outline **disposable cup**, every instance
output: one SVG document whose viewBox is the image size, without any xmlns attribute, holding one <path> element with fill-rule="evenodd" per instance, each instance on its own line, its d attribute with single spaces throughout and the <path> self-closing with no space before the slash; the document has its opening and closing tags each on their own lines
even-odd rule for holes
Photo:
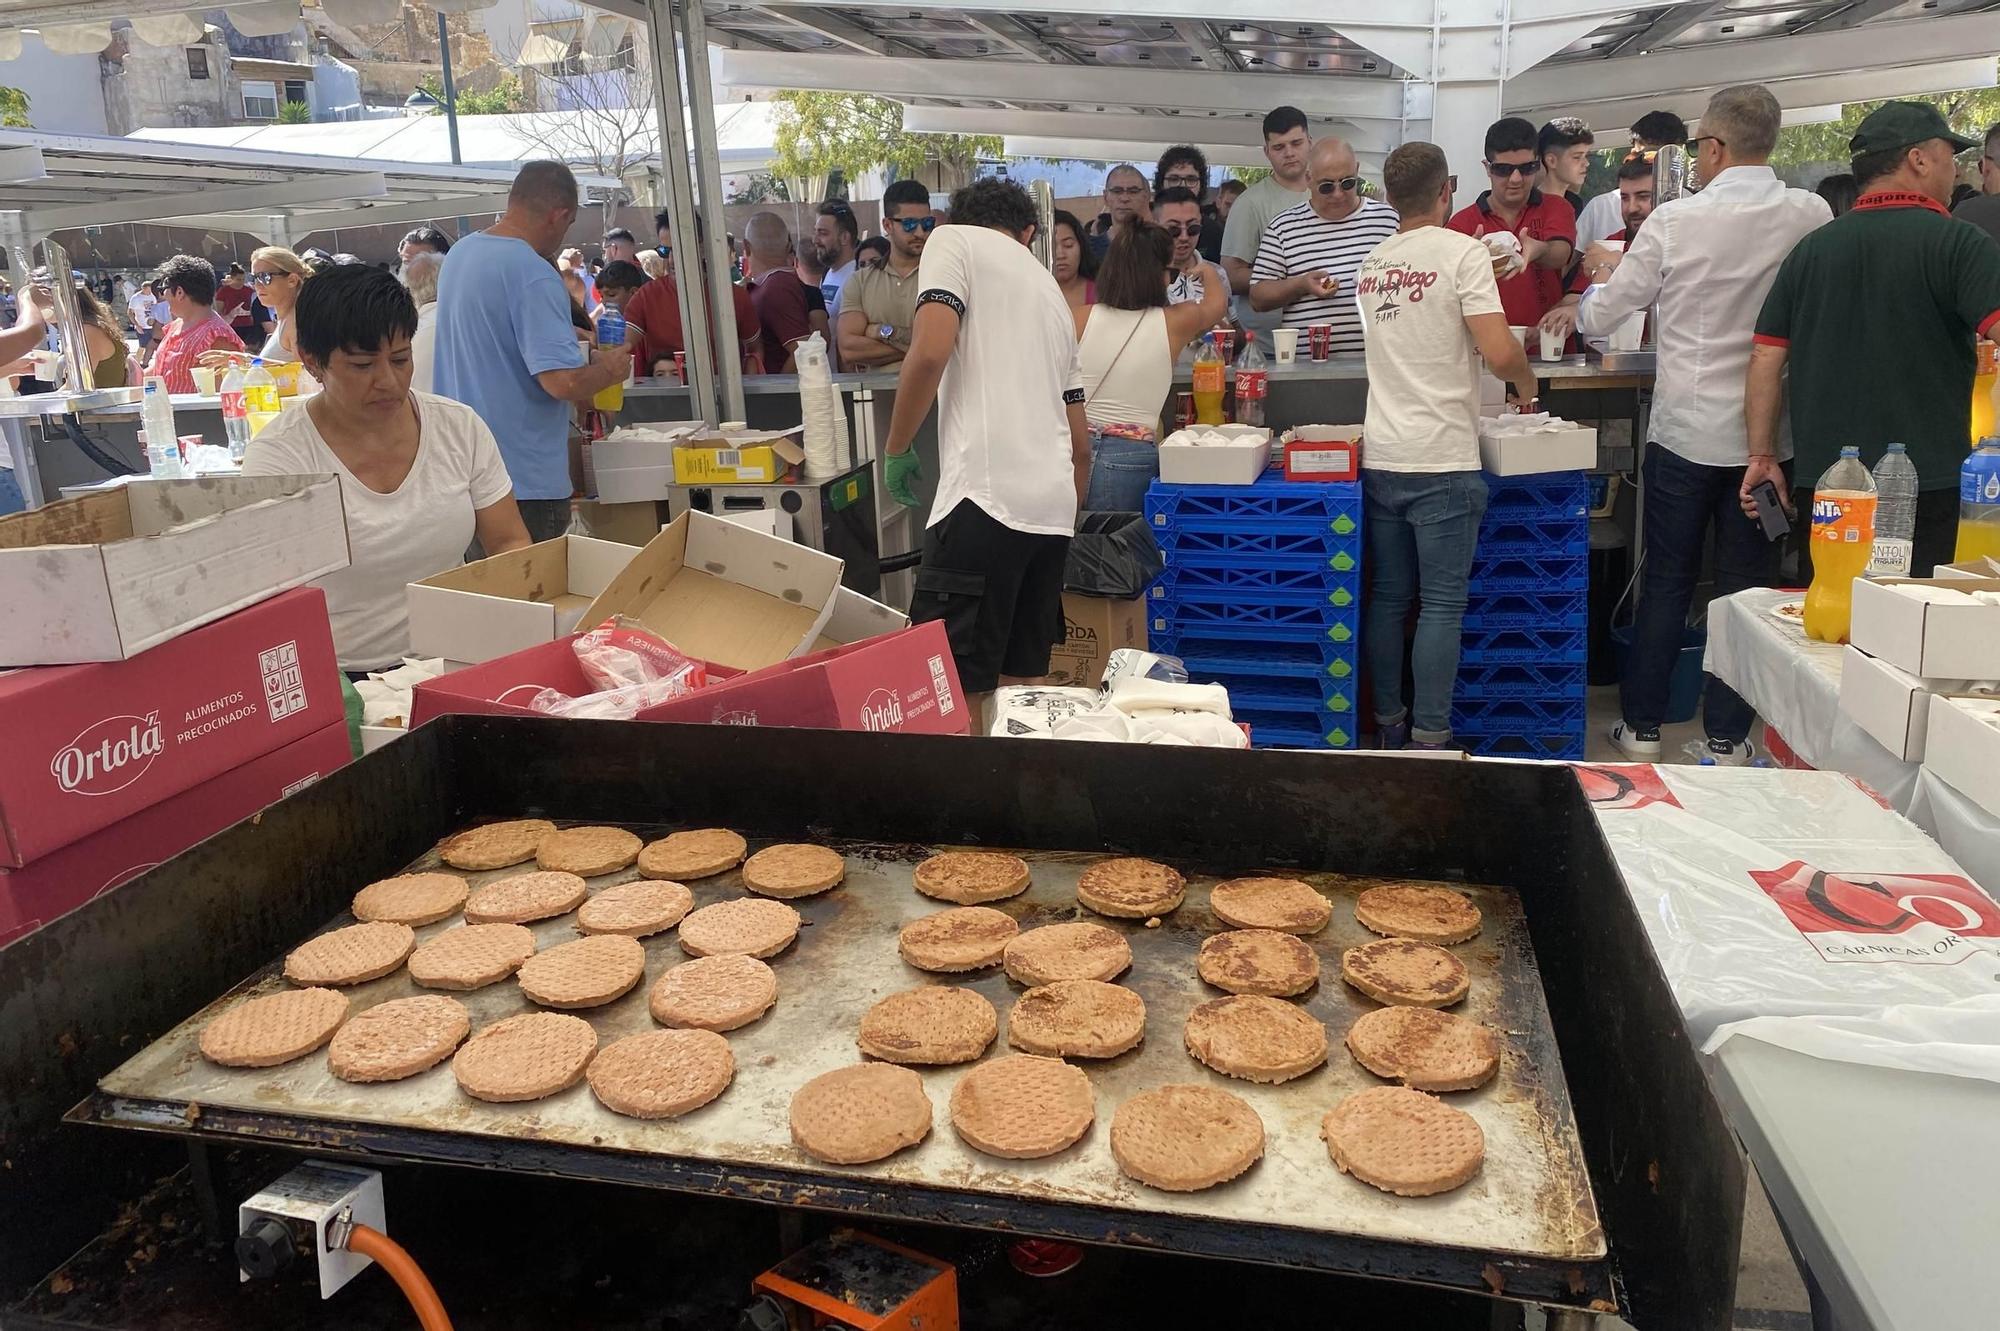
<svg viewBox="0 0 2000 1331">
<path fill-rule="evenodd" d="M 1279 328 L 1272 331 L 1276 362 L 1280 364 L 1294 364 L 1297 356 L 1299 331 L 1295 328 Z"/>
<path fill-rule="evenodd" d="M 198 395 L 211 396 L 217 392 L 217 378 L 215 369 L 207 367 L 191 367 L 191 375 Z"/>
<path fill-rule="evenodd" d="M 1546 327 L 1538 329 L 1540 359 L 1544 361 L 1557 361 L 1563 358 L 1566 338 L 1554 335 Z"/>
<path fill-rule="evenodd" d="M 1308 326 L 1308 340 L 1311 359 L 1316 362 L 1323 362 L 1330 356 L 1332 331 L 1331 323 L 1321 323 Z"/>
</svg>

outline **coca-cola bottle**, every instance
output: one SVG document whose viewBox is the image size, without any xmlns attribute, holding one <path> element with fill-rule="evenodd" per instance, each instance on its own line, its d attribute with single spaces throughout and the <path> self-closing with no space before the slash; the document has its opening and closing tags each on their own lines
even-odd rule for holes
<svg viewBox="0 0 2000 1331">
<path fill-rule="evenodd" d="M 1235 418 L 1238 424 L 1262 427 L 1266 424 L 1265 401 L 1268 389 L 1268 368 L 1266 360 L 1254 339 L 1247 339 L 1244 351 L 1237 361 L 1234 372 Z"/>
</svg>

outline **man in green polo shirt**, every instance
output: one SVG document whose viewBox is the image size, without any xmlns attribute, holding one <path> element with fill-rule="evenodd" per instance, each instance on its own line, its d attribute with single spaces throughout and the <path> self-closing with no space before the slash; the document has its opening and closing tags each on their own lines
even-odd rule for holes
<svg viewBox="0 0 2000 1331">
<path fill-rule="evenodd" d="M 1850 143 L 1859 201 L 1849 213 L 1804 237 L 1785 260 L 1757 320 L 1745 401 L 1750 460 L 1741 491 L 1744 511 L 1754 513 L 1749 491 L 1763 479 L 1785 488 L 1776 458 L 1781 397 L 1787 368 L 1797 480 L 1805 495 L 1843 446 L 1856 445 L 1871 468 L 1891 441 L 1902 441 L 1919 472 L 1920 488 L 1913 566 L 1918 577 L 1953 557 L 1959 472 L 1968 452 L 1976 341 L 2000 324 L 2000 250 L 1978 228 L 1952 218 L 1946 209 L 1956 182 L 1954 155 L 1976 143 L 1953 132 L 1934 106 L 1890 101 L 1866 117 Z"/>
</svg>

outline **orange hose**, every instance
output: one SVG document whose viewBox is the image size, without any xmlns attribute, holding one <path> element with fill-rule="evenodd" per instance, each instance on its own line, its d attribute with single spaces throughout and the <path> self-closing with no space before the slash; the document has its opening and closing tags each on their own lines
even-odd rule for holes
<svg viewBox="0 0 2000 1331">
<path fill-rule="evenodd" d="M 422 1331 L 452 1331 L 451 1321 L 428 1278 L 405 1249 L 382 1233 L 364 1225 L 352 1225 L 346 1245 L 350 1251 L 370 1258 L 384 1269 L 397 1284 L 416 1313 Z"/>
</svg>

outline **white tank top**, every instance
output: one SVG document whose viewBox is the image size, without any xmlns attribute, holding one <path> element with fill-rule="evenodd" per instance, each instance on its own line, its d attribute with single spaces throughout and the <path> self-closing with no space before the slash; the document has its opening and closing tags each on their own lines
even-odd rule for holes
<svg viewBox="0 0 2000 1331">
<path fill-rule="evenodd" d="M 1086 397 L 1086 418 L 1093 427 L 1128 424 L 1157 428 L 1172 385 L 1174 362 L 1166 333 L 1165 309 L 1125 310 L 1099 304 L 1092 307 L 1079 347 L 1079 360 Z"/>
</svg>

